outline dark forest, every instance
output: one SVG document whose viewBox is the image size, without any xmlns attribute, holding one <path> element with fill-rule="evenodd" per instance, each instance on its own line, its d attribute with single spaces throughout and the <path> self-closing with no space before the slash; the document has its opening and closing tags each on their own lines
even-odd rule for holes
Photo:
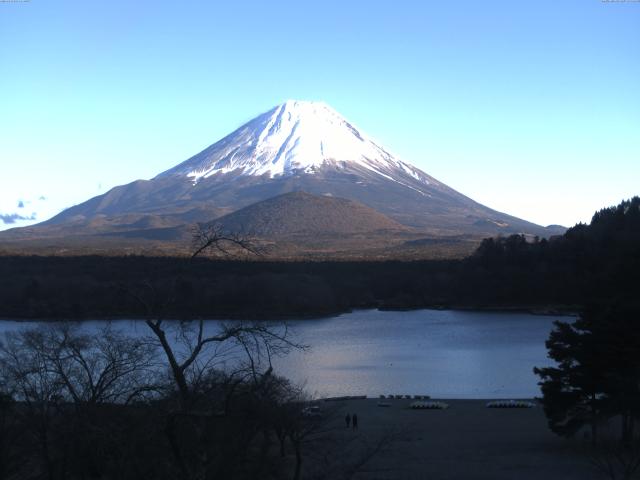
<svg viewBox="0 0 640 480">
<path fill-rule="evenodd" d="M 361 308 L 401 309 L 424 308 L 463 308 L 526 309 L 534 311 L 574 310 L 591 301 L 633 296 L 640 270 L 640 198 L 636 198 L 597 212 L 589 225 L 578 224 L 561 236 L 532 241 L 518 235 L 486 239 L 472 256 L 461 260 L 360 262 L 272 262 L 259 258 L 243 261 L 132 256 L 118 257 L 85 256 L 87 257 L 0 256 L 0 316 L 6 318 L 65 319 L 145 317 L 145 311 L 127 292 L 149 287 L 165 302 L 166 316 L 173 318 L 276 318 L 326 315 Z"/>
</svg>

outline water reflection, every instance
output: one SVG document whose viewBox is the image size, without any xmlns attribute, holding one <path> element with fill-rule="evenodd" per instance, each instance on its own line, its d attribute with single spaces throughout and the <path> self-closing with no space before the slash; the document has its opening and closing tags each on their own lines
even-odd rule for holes
<svg viewBox="0 0 640 480">
<path fill-rule="evenodd" d="M 386 312 L 366 310 L 324 319 L 291 321 L 297 340 L 312 346 L 308 352 L 296 352 L 275 361 L 276 372 L 286 376 L 298 383 L 305 383 L 308 390 L 321 396 L 399 394 L 424 394 L 444 398 L 484 398 L 531 397 L 539 395 L 537 379 L 532 372 L 533 366 L 549 365 L 544 344 L 555 318 L 516 313 L 509 313 L 421 310 L 408 312 Z M 115 325 L 133 335 L 147 335 L 147 328 L 142 321 L 117 321 Z M 33 326 L 33 322 L 22 323 L 6 321 L 0 323 L 0 332 Z M 97 331 L 104 323 L 100 321 L 84 322 L 82 328 Z M 207 330 L 214 331 L 220 322 L 207 320 Z"/>
<path fill-rule="evenodd" d="M 299 381 L 305 381 L 308 389 L 322 395 L 428 394 L 435 397 L 464 398 L 530 397 L 539 395 L 537 379 L 532 372 L 533 366 L 549 365 L 544 344 L 555 318 L 515 313 L 471 312 L 422 310 L 409 312 L 360 311 L 315 323 L 293 322 L 300 339 L 312 345 L 311 351 L 304 354 L 297 353 L 276 363 L 282 373 Z"/>
</svg>

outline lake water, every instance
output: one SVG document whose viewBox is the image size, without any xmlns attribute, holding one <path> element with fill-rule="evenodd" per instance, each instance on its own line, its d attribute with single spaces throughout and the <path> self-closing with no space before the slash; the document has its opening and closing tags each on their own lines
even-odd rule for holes
<svg viewBox="0 0 640 480">
<path fill-rule="evenodd" d="M 551 365 L 544 344 L 555 320 L 572 320 L 567 318 L 514 313 L 478 312 L 446 310 L 389 311 L 363 310 L 328 318 L 288 322 L 295 332 L 296 340 L 311 346 L 308 352 L 295 352 L 274 362 L 276 372 L 306 386 L 308 391 L 319 396 L 402 394 L 421 394 L 442 398 L 530 398 L 540 394 L 536 376 L 532 372 L 533 367 Z M 140 321 L 121 320 L 113 323 L 132 334 L 146 334 L 146 326 Z M 34 322 L 0 322 L 0 332 L 33 326 Z M 94 330 L 105 323 L 98 321 L 83 322 L 83 328 Z M 207 321 L 207 329 L 215 329 L 217 321 Z"/>
</svg>

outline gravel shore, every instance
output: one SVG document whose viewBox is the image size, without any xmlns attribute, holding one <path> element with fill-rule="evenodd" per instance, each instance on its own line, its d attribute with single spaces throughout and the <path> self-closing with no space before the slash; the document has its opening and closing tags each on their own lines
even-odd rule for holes
<svg viewBox="0 0 640 480">
<path fill-rule="evenodd" d="M 366 467 L 353 478 L 362 479 L 422 479 L 445 480 L 453 479 L 520 480 L 588 480 L 601 478 L 589 463 L 588 441 L 581 439 L 568 440 L 558 437 L 548 429 L 543 410 L 539 405 L 534 408 L 486 408 L 486 400 L 441 400 L 450 406 L 444 410 L 413 410 L 408 407 L 413 400 L 381 400 L 391 404 L 387 407 L 378 406 L 379 399 L 358 399 L 324 402 L 320 405 L 334 411 L 336 426 L 341 422 L 344 426 L 344 416 L 348 413 L 358 415 L 359 427 L 356 431 L 344 427 L 344 435 L 357 435 L 372 444 L 392 431 L 394 440 L 368 461 Z"/>
</svg>

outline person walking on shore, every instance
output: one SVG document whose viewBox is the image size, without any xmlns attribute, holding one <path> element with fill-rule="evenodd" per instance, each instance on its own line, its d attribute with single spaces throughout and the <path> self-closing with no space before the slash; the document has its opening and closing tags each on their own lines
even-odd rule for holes
<svg viewBox="0 0 640 480">
<path fill-rule="evenodd" d="M 352 422 L 353 428 L 354 430 L 358 429 L 358 418 L 356 413 L 355 412 L 352 416 Z"/>
<path fill-rule="evenodd" d="M 346 427 L 349 428 L 351 422 L 351 418 L 350 414 L 346 413 L 348 414 L 345 417 Z"/>
</svg>

